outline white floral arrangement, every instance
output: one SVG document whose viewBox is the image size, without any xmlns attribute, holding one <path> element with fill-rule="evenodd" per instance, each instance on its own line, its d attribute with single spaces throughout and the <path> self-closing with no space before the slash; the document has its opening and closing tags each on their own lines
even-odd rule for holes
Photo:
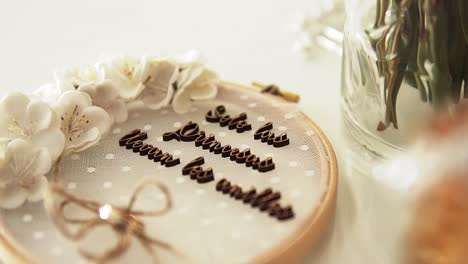
<svg viewBox="0 0 468 264">
<path fill-rule="evenodd" d="M 171 59 L 148 57 L 138 58 L 121 57 L 105 60 L 83 67 L 68 68 L 55 74 L 55 82 L 47 84 L 30 94 L 20 93 L 9 94 L 0 101 L 0 209 L 14 209 L 23 205 L 26 201 L 35 202 L 42 201 L 53 170 L 57 167 L 64 156 L 83 151 L 95 145 L 107 134 L 114 123 L 121 123 L 127 120 L 129 106 L 136 104 L 155 110 L 171 105 L 176 113 L 183 113 L 190 110 L 192 101 L 214 98 L 217 93 L 218 75 L 207 68 L 196 59 L 178 61 Z"/>
</svg>

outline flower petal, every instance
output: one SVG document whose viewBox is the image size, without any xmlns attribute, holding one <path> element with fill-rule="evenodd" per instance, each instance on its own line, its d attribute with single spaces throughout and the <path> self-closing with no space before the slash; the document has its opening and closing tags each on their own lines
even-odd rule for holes
<svg viewBox="0 0 468 264">
<path fill-rule="evenodd" d="M 83 85 L 86 85 L 90 83 L 97 82 L 103 80 L 104 72 L 99 68 L 95 65 L 86 65 L 84 66 L 66 67 L 59 70 L 54 73 L 55 81 L 56 79 L 56 86 L 60 88 L 62 92 L 63 91 L 68 91 L 75 90 Z"/>
<path fill-rule="evenodd" d="M 11 155 L 16 164 L 23 164 L 25 160 L 29 160 L 29 159 L 33 152 L 31 143 L 23 139 L 16 139 L 12 141 L 7 145 L 7 155 Z"/>
<path fill-rule="evenodd" d="M 78 88 L 78 91 L 86 93 L 92 98 L 95 97 L 96 89 L 96 84 L 94 83 L 88 83 L 90 84 L 83 85 Z M 93 103 L 95 104 L 94 100 Z"/>
<path fill-rule="evenodd" d="M 128 81 L 123 80 L 119 80 L 118 83 L 116 80 L 116 87 L 118 88 L 119 94 L 122 98 L 127 100 L 131 100 L 135 98 L 144 90 L 144 86 L 141 82 L 137 83 L 135 83 Z"/>
<path fill-rule="evenodd" d="M 83 110 L 82 114 L 86 116 L 86 119 L 90 121 L 86 124 L 85 124 L 83 129 L 86 130 L 94 127 L 98 128 L 98 129 L 101 134 L 105 134 L 109 131 L 111 124 L 111 119 L 108 113 L 103 109 L 99 107 L 94 106 L 90 106 Z"/>
<path fill-rule="evenodd" d="M 144 87 L 142 84 L 142 75 L 144 71 L 146 60 L 144 59 L 136 59 L 124 57 L 119 57 L 121 58 L 116 58 L 100 64 L 100 65 L 104 70 L 106 79 L 111 79 L 118 90 L 121 97 L 127 100 L 134 99 L 143 91 Z"/>
<path fill-rule="evenodd" d="M 46 177 L 44 176 L 40 176 L 36 181 L 36 182 L 28 191 L 28 195 L 27 199 L 31 202 L 35 202 L 39 201 L 43 199 L 45 195 L 46 189 L 48 185 L 48 181 Z"/>
<path fill-rule="evenodd" d="M 96 97 L 101 99 L 102 97 L 103 101 L 112 102 L 118 98 L 119 96 L 118 90 L 117 90 L 112 81 L 108 80 L 105 80 L 101 82 L 96 86 Z"/>
<path fill-rule="evenodd" d="M 19 175 L 25 177 L 34 177 L 38 175 L 44 175 L 50 170 L 51 166 L 51 161 L 47 149 L 43 148 L 39 149 L 35 149 L 33 145 L 28 141 L 21 139 L 16 139 L 8 144 L 7 149 L 7 155 L 11 155 L 11 165 L 16 168 L 26 169 L 25 175 Z"/>
<path fill-rule="evenodd" d="M 58 114 L 63 115 L 66 113 L 72 114 L 75 108 L 81 109 L 81 110 L 91 105 L 92 101 L 90 96 L 87 94 L 82 92 L 76 91 L 69 91 L 62 94 L 62 95 L 59 99 L 57 104 L 55 107 L 58 113 Z"/>
<path fill-rule="evenodd" d="M 178 90 L 175 95 L 172 104 L 173 108 L 176 113 L 185 113 L 189 111 L 191 107 L 191 100 L 189 94 L 186 90 Z"/>
<path fill-rule="evenodd" d="M 46 148 L 49 152 L 50 158 L 53 161 L 57 160 L 62 153 L 64 149 L 65 143 L 65 138 L 61 130 L 56 128 L 52 128 L 50 129 L 41 131 L 34 135 L 31 139 L 32 143 L 36 149 L 42 148 Z"/>
<path fill-rule="evenodd" d="M 41 130 L 47 129 L 51 124 L 54 118 L 53 115 L 55 114 L 50 107 L 46 103 L 40 102 L 33 102 L 28 105 L 27 110 L 27 121 L 31 128 L 33 134 Z"/>
<path fill-rule="evenodd" d="M 128 110 L 126 104 L 122 101 L 117 101 L 113 103 L 108 111 L 109 111 L 110 117 L 111 115 L 114 120 L 114 122 L 119 123 L 119 124 L 124 122 L 127 121 L 128 117 Z"/>
<path fill-rule="evenodd" d="M 196 100 L 204 100 L 211 99 L 215 97 L 216 97 L 218 89 L 217 90 L 217 85 L 212 83 L 204 83 L 203 85 L 197 86 L 190 89 L 190 95 L 191 99 Z"/>
<path fill-rule="evenodd" d="M 147 68 L 144 79 L 147 80 L 145 84 L 145 89 L 138 98 L 141 98 L 146 106 L 152 109 L 158 109 L 165 106 L 169 104 L 172 98 L 173 92 L 173 84 L 177 79 L 179 69 L 178 65 L 172 62 L 168 61 L 161 61 L 157 62 L 154 62 L 150 65 L 147 66 Z"/>
<path fill-rule="evenodd" d="M 197 63 L 200 64 L 204 62 L 204 58 L 202 54 L 199 50 L 195 49 L 191 49 L 193 50 L 190 50 L 185 53 L 175 57 L 176 59 L 179 63 L 192 65 Z"/>
<path fill-rule="evenodd" d="M 186 89 L 190 89 L 190 98 L 194 100 L 201 100 L 210 99 L 215 97 L 217 93 L 217 88 L 216 84 L 217 80 L 217 74 L 214 72 L 209 70 L 205 70 L 197 79 L 193 81 L 193 83 Z"/>
<path fill-rule="evenodd" d="M 101 134 L 98 128 L 95 127 L 88 130 L 83 134 L 82 134 L 80 138 L 76 139 L 72 142 L 67 142 L 68 144 L 66 147 L 65 153 L 67 154 L 73 152 L 80 152 L 85 150 L 93 146 L 98 143 L 101 138 Z"/>
<path fill-rule="evenodd" d="M 10 139 L 6 138 L 0 137 L 0 168 L 2 168 L 4 164 L 8 162 L 6 159 L 7 146 L 10 141 Z M 1 178 L 1 173 L 0 176 Z"/>
<path fill-rule="evenodd" d="M 45 148 L 33 152 L 35 152 L 33 157 L 30 158 L 35 159 L 30 172 L 32 177 L 36 177 L 41 176 L 47 174 L 50 170 L 52 166 L 52 162 L 48 150 Z"/>
<path fill-rule="evenodd" d="M 8 125 L 10 121 L 16 122 L 20 128 L 24 128 L 26 124 L 26 112 L 25 110 L 30 102 L 30 99 L 25 95 L 21 93 L 14 93 L 5 97 L 0 103 L 0 115 L 2 115 L 0 123 L 0 130 L 3 136 L 9 137 L 5 133 L 5 131 L 8 131 Z"/>
<path fill-rule="evenodd" d="M 184 113 L 190 110 L 191 104 L 191 100 L 196 100 L 209 99 L 215 97 L 217 93 L 217 88 L 216 84 L 217 80 L 217 74 L 209 70 L 205 69 L 200 75 L 190 83 L 185 86 L 181 87 L 176 93 L 172 104 L 174 109 L 177 113 Z"/>
<path fill-rule="evenodd" d="M 0 188 L 0 207 L 6 209 L 14 209 L 20 207 L 25 201 L 28 195 L 28 193 L 18 185 L 12 185 L 5 188 Z"/>
<path fill-rule="evenodd" d="M 119 95 L 118 90 L 110 80 L 105 80 L 99 83 L 93 83 L 80 87 L 79 90 L 86 93 L 91 96 L 93 105 L 98 106 L 102 108 L 106 108 L 118 99 Z"/>
<path fill-rule="evenodd" d="M 11 152 L 7 152 L 7 147 L 5 147 L 4 153 L 4 157 L 1 162 L 0 165 L 0 188 L 4 187 L 9 184 L 14 180 L 14 176 L 11 170 L 10 164 L 11 158 Z"/>
<path fill-rule="evenodd" d="M 195 65 L 191 65 L 184 69 L 179 74 L 177 82 L 179 89 L 184 89 L 189 85 L 197 78 L 202 74 L 204 70 L 204 66 L 200 64 L 193 64 Z"/>
<path fill-rule="evenodd" d="M 33 95 L 40 100 L 52 105 L 56 103 L 62 92 L 56 85 L 49 83 L 43 85 L 36 90 L 35 90 Z"/>
</svg>

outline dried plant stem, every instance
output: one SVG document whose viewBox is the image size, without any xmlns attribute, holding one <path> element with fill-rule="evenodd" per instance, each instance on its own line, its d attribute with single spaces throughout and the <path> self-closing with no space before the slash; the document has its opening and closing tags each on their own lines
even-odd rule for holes
<svg viewBox="0 0 468 264">
<path fill-rule="evenodd" d="M 384 81 L 383 94 L 386 107 L 384 120 L 378 124 L 377 130 L 382 131 L 386 129 L 391 125 L 398 130 L 397 107 L 397 98 L 404 79 L 410 85 L 420 90 L 421 100 L 432 104 L 436 107 L 446 109 L 459 102 L 463 97 L 467 98 L 468 64 L 468 0 L 455 0 L 451 1 L 439 0 L 377 0 L 376 13 L 373 29 L 367 31 L 370 37 L 375 33 L 379 36 L 375 38 L 371 37 L 371 43 L 377 55 L 377 68 Z"/>
</svg>

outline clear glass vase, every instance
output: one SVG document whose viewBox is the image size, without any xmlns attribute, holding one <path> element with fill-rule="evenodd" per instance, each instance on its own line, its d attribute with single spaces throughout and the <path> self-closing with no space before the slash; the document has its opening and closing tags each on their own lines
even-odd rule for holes
<svg viewBox="0 0 468 264">
<path fill-rule="evenodd" d="M 464 0 L 443 1 L 417 0 L 346 0 L 346 19 L 344 31 L 342 71 L 342 111 L 346 130 L 351 138 L 360 148 L 365 150 L 370 159 L 391 157 L 403 150 L 417 130 L 435 110 L 450 111 L 454 105 L 467 99 L 468 91 L 465 82 L 468 76 L 468 48 L 468 11 L 468 2 Z"/>
</svg>

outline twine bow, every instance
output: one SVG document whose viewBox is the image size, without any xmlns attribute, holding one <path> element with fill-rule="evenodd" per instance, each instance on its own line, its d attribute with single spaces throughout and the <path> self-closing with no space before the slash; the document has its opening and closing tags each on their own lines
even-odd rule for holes
<svg viewBox="0 0 468 264">
<path fill-rule="evenodd" d="M 125 207 L 115 206 L 108 204 L 101 204 L 95 201 L 81 198 L 68 193 L 60 185 L 51 185 L 46 200 L 46 208 L 52 220 L 60 232 L 68 239 L 74 241 L 81 255 L 85 258 L 99 264 L 104 264 L 123 255 L 129 248 L 131 244 L 131 239 L 134 238 L 139 241 L 145 250 L 151 257 L 154 263 L 158 262 L 154 248 L 157 246 L 169 251 L 175 252 L 171 245 L 147 235 L 144 224 L 138 217 L 152 216 L 151 217 L 160 216 L 168 212 L 172 207 L 172 201 L 167 187 L 158 181 L 154 180 L 145 180 L 136 187 L 130 199 L 129 204 Z M 77 242 L 83 239 L 93 230 L 99 226 L 109 226 L 117 237 L 117 242 L 115 246 L 101 253 L 93 253 L 80 248 Z M 151 185 L 157 187 L 165 197 L 165 204 L 161 209 L 150 211 L 142 211 L 133 209 L 139 195 L 146 187 Z M 66 209 L 72 205 L 77 206 L 91 214 L 91 217 L 87 219 L 81 219 L 66 216 Z M 60 203 L 54 202 L 54 195 L 63 199 Z M 72 226 L 78 228 L 73 232 L 68 228 Z"/>
</svg>

